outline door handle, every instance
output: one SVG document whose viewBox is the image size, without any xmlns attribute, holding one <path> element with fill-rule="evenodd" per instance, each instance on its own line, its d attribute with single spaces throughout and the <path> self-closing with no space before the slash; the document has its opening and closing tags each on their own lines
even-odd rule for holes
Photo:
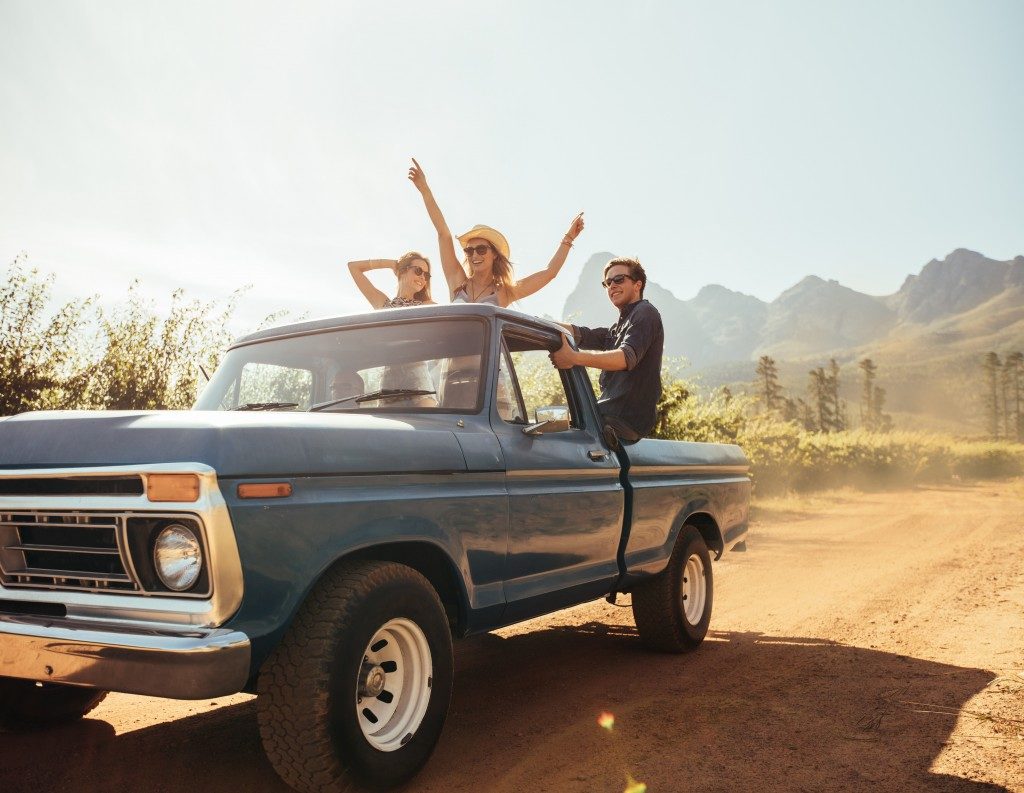
<svg viewBox="0 0 1024 793">
<path fill-rule="evenodd" d="M 593 461 L 602 461 L 606 458 L 607 454 L 604 450 L 589 450 L 586 455 Z"/>
</svg>

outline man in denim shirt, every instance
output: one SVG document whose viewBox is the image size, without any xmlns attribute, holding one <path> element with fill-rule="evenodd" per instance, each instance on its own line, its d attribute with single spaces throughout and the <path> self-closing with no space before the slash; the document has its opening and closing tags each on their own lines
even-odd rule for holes
<svg viewBox="0 0 1024 793">
<path fill-rule="evenodd" d="M 567 369 L 579 365 L 601 369 L 599 407 L 603 417 L 615 430 L 621 441 L 633 442 L 650 433 L 656 422 L 656 406 L 661 394 L 661 365 L 664 343 L 664 332 L 660 314 L 655 307 L 643 298 L 646 276 L 643 266 L 634 259 L 616 258 L 606 265 L 602 282 L 612 303 L 619 311 L 618 321 L 609 328 L 593 328 L 565 325 L 581 350 L 576 352 L 563 340 L 562 347 L 550 356 L 556 368 Z"/>
</svg>

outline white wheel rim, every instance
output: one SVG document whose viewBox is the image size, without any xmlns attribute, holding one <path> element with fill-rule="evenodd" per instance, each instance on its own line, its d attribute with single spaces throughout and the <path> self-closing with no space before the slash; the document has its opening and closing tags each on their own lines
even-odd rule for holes
<svg viewBox="0 0 1024 793">
<path fill-rule="evenodd" d="M 377 697 L 361 695 L 362 671 L 357 678 L 355 700 L 357 718 L 365 739 L 377 750 L 387 752 L 394 751 L 405 745 L 413 736 L 424 718 L 430 699 L 432 684 L 432 666 L 430 649 L 425 634 L 412 620 L 396 617 L 377 630 L 364 651 L 364 667 L 380 667 L 385 674 L 384 690 Z"/>
<path fill-rule="evenodd" d="M 698 625 L 703 615 L 706 601 L 706 590 L 705 569 L 701 557 L 697 554 L 692 554 L 687 560 L 683 573 L 681 589 L 682 609 L 687 622 L 692 625 Z"/>
</svg>

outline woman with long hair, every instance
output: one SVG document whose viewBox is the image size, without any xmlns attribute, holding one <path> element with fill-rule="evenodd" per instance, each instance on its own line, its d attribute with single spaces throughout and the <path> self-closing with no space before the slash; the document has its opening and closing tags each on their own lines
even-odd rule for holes
<svg viewBox="0 0 1024 793">
<path fill-rule="evenodd" d="M 410 251 L 397 260 L 383 259 L 349 261 L 348 266 L 350 273 L 358 288 L 374 309 L 391 308 L 434 303 L 430 291 L 430 264 L 428 259 L 418 252 Z M 390 269 L 395 272 L 398 282 L 397 295 L 393 298 L 388 298 L 385 293 L 373 285 L 365 273 L 374 269 Z"/>
<path fill-rule="evenodd" d="M 477 225 L 457 238 L 465 256 L 461 262 L 455 244 L 455 240 L 431 191 L 421 167 L 414 158 L 407 176 L 421 194 L 430 218 L 437 232 L 442 266 L 449 288 L 452 302 L 471 302 L 492 303 L 503 307 L 537 292 L 557 275 L 565 261 L 574 242 L 584 228 L 583 212 L 574 218 L 546 268 L 517 280 L 511 267 L 509 243 L 501 232 L 488 226 Z"/>
<path fill-rule="evenodd" d="M 399 308 L 434 303 L 430 291 L 430 264 L 428 259 L 418 252 L 410 251 L 397 260 L 379 259 L 349 261 L 348 265 L 350 273 L 358 288 L 374 309 Z M 387 389 L 410 389 L 434 392 L 436 388 L 426 363 L 412 363 L 405 365 L 387 366 L 381 376 L 380 387 Z M 373 285 L 365 273 L 374 269 L 393 269 L 398 280 L 397 295 L 392 298 Z M 404 404 L 416 407 L 434 407 L 438 403 L 433 396 L 425 395 L 387 401 L 391 405 Z"/>
</svg>

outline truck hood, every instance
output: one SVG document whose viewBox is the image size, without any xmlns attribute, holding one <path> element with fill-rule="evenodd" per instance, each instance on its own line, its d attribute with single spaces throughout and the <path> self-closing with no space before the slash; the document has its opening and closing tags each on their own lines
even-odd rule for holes
<svg viewBox="0 0 1024 793">
<path fill-rule="evenodd" d="M 418 428 L 404 419 L 344 413 L 324 413 L 191 411 L 124 412 L 58 411 L 20 414 L 0 422 L 0 469 L 124 465 L 198 461 L 212 467 L 220 477 L 294 476 L 341 473 L 393 473 L 466 470 L 466 461 L 454 433 L 446 430 Z"/>
</svg>

